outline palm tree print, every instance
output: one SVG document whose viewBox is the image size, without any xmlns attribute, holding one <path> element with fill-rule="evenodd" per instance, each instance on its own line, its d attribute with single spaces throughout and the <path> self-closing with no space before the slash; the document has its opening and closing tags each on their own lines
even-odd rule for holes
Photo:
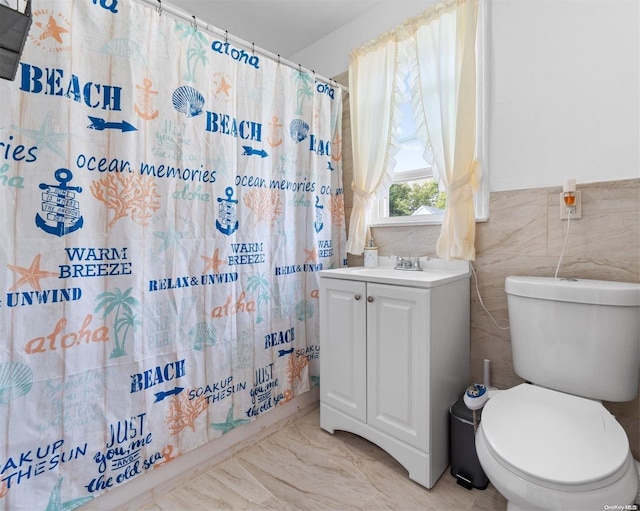
<svg viewBox="0 0 640 511">
<path fill-rule="evenodd" d="M 117 319 L 114 323 L 114 328 L 117 333 L 123 328 L 125 329 L 123 334 L 121 338 L 122 340 L 122 353 L 124 356 L 124 342 L 126 339 L 130 328 L 134 333 L 137 327 L 142 324 L 142 323 L 134 313 L 129 309 L 125 309 L 121 318 Z M 111 358 L 115 358 L 112 355 Z"/>
<path fill-rule="evenodd" d="M 208 47 L 206 38 L 203 33 L 199 31 L 191 25 L 178 24 L 175 29 L 177 31 L 182 31 L 178 39 L 182 40 L 189 37 L 187 52 L 187 70 L 183 78 L 186 82 L 196 82 L 195 70 L 198 63 L 207 64 L 208 60 L 206 52 Z"/>
<path fill-rule="evenodd" d="M 118 287 L 112 292 L 104 292 L 97 296 L 99 302 L 94 311 L 96 313 L 103 309 L 103 320 L 115 310 L 115 318 L 113 327 L 115 342 L 115 346 L 109 358 L 117 358 L 126 355 L 125 346 L 126 339 L 131 329 L 135 331 L 136 327 L 142 323 L 133 312 L 133 308 L 139 305 L 138 300 L 131 296 L 132 287 L 128 289 L 123 293 Z M 121 329 L 124 329 L 124 334 L 120 336 Z"/>
<path fill-rule="evenodd" d="M 302 107 L 305 99 L 309 99 L 313 97 L 313 90 L 314 80 L 312 75 L 299 71 L 296 76 L 296 80 L 298 83 L 297 100 L 297 104 L 296 115 L 302 115 Z"/>
<path fill-rule="evenodd" d="M 264 273 L 260 273 L 249 276 L 247 287 L 247 291 L 258 291 L 257 304 L 257 316 L 256 323 L 260 323 L 263 321 L 262 312 L 262 305 L 267 303 L 270 301 L 269 282 L 266 278 Z"/>
</svg>

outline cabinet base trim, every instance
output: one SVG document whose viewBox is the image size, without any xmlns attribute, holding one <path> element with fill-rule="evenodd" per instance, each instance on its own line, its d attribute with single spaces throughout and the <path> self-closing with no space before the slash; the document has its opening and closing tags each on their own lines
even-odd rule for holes
<svg viewBox="0 0 640 511">
<path fill-rule="evenodd" d="M 410 479 L 427 488 L 431 489 L 439 478 L 444 472 L 447 466 L 433 466 L 433 459 L 428 453 L 421 451 L 367 425 L 321 402 L 320 407 L 320 425 L 322 429 L 332 434 L 337 430 L 347 431 L 367 439 L 381 448 L 394 458 L 408 471 Z"/>
</svg>

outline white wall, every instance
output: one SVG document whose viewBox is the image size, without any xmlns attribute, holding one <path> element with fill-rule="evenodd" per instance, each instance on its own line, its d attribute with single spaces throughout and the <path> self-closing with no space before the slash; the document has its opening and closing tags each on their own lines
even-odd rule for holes
<svg viewBox="0 0 640 511">
<path fill-rule="evenodd" d="M 426 10 L 430 5 L 438 3 L 438 0 L 389 0 L 378 2 L 372 2 L 373 7 L 365 14 L 289 58 L 293 62 L 303 62 L 306 68 L 313 69 L 321 75 L 331 78 L 343 73 L 348 70 L 350 51 L 374 39 L 410 18 L 416 16 Z"/>
<path fill-rule="evenodd" d="M 492 191 L 562 185 L 565 178 L 576 178 L 579 182 L 596 182 L 640 177 L 639 140 L 639 94 L 639 3 L 635 0 L 496 0 L 491 4 L 491 52 L 489 82 L 489 160 Z"/>
<path fill-rule="evenodd" d="M 489 4 L 488 108 L 488 167 L 491 174 L 490 189 L 494 191 L 562 185 L 566 178 L 576 178 L 578 183 L 640 178 L 640 83 L 639 0 L 492 0 Z M 367 13 L 292 58 L 327 76 L 335 76 L 348 70 L 348 55 L 351 49 L 372 39 L 408 18 L 417 15 L 434 2 L 399 2 L 392 5 L 379 4 Z"/>
</svg>

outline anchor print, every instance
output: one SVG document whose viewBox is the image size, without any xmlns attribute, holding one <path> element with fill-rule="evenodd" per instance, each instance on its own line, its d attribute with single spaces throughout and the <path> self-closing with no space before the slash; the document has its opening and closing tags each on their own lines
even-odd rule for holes
<svg viewBox="0 0 640 511">
<path fill-rule="evenodd" d="M 338 162 L 342 157 L 342 139 L 340 134 L 336 134 L 334 138 L 331 142 L 331 160 Z"/>
<path fill-rule="evenodd" d="M 324 225 L 322 215 L 322 210 L 324 206 L 319 204 L 319 196 L 316 196 L 315 207 L 315 217 L 314 228 L 317 234 L 322 230 Z"/>
<path fill-rule="evenodd" d="M 75 198 L 77 193 L 82 193 L 82 188 L 69 186 L 67 184 L 72 180 L 73 176 L 71 171 L 64 168 L 60 168 L 55 172 L 54 177 L 58 181 L 59 185 L 52 185 L 41 183 L 38 188 L 45 191 L 42 194 L 42 211 L 46 214 L 44 219 L 40 214 L 36 214 L 35 221 L 37 227 L 48 233 L 61 237 L 82 228 L 83 224 L 83 218 L 80 214 L 79 209 L 79 203 Z"/>
<path fill-rule="evenodd" d="M 136 104 L 134 104 L 134 110 L 139 117 L 146 120 L 151 120 L 159 116 L 159 112 L 156 108 L 154 111 L 154 100 L 158 93 L 158 90 L 152 90 L 152 81 L 146 77 L 143 81 L 144 86 L 136 85 Z M 138 107 L 138 103 L 140 103 L 141 107 Z"/>
<path fill-rule="evenodd" d="M 282 144 L 284 140 L 280 136 L 280 131 L 283 125 L 279 122 L 279 118 L 273 115 L 272 120 L 269 124 L 270 129 L 270 133 L 267 137 L 267 141 L 271 147 L 276 147 Z"/>
<path fill-rule="evenodd" d="M 228 236 L 237 230 L 238 226 L 237 215 L 237 200 L 232 199 L 233 193 L 233 187 L 227 187 L 225 191 L 226 199 L 217 197 L 217 200 L 219 204 L 218 209 L 219 219 L 216 219 L 216 228 L 222 233 Z"/>
</svg>

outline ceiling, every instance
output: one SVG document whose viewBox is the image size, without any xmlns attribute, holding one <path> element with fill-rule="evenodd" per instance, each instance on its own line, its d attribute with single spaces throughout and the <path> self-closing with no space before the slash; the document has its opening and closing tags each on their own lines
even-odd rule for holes
<svg viewBox="0 0 640 511">
<path fill-rule="evenodd" d="M 167 0 L 173 5 L 202 21 L 219 29 L 228 31 L 229 34 L 254 44 L 258 47 L 287 59 L 351 21 L 382 2 L 371 0 Z"/>
</svg>

